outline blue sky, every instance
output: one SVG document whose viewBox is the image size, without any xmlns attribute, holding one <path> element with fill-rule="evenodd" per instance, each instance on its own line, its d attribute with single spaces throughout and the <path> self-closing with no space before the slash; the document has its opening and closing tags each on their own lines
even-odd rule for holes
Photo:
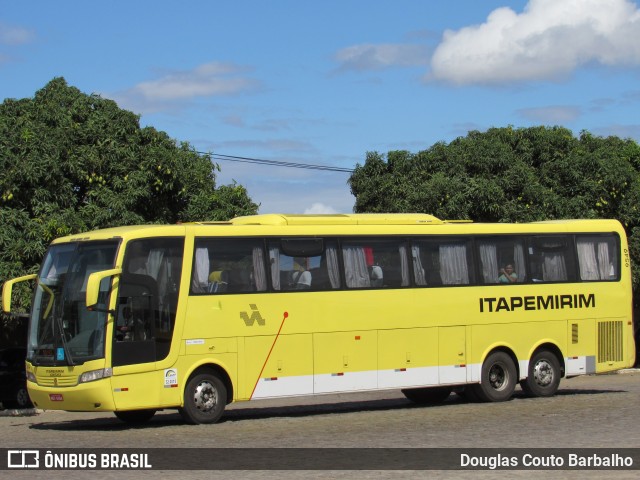
<svg viewBox="0 0 640 480">
<path fill-rule="evenodd" d="M 0 0 L 0 98 L 28 98 L 58 75 L 83 92 L 99 94 L 140 115 L 142 125 L 150 125 L 203 151 L 226 155 L 348 168 L 364 162 L 367 151 L 407 150 L 417 152 L 441 141 L 448 142 L 473 130 L 510 126 L 563 125 L 578 135 L 583 129 L 597 135 L 615 135 L 640 141 L 640 4 L 630 0 L 451 0 L 446 2 L 359 0 L 313 2 L 288 0 L 256 1 L 77 0 L 73 1 Z M 217 184 L 236 182 L 246 186 L 253 200 L 261 204 L 260 212 L 316 213 L 351 212 L 354 201 L 347 184 L 349 174 L 222 161 Z"/>
</svg>

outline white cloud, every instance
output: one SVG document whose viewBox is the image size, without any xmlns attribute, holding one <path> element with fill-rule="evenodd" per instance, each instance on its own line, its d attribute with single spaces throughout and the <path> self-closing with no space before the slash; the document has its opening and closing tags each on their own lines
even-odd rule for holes
<svg viewBox="0 0 640 480">
<path fill-rule="evenodd" d="M 427 48 L 421 45 L 403 44 L 362 44 L 345 48 L 338 51 L 335 55 L 335 59 L 339 64 L 338 71 L 354 70 L 358 71 L 371 70 L 378 70 L 393 67 L 407 67 L 423 65 L 427 64 L 428 54 Z"/>
<path fill-rule="evenodd" d="M 17 26 L 10 25 L 0 22 L 0 44 L 9 45 L 21 45 L 29 43 L 35 39 L 35 34 L 30 30 Z"/>
<path fill-rule="evenodd" d="M 197 67 L 188 71 L 176 71 L 154 80 L 140 83 L 125 91 L 109 96 L 123 105 L 136 111 L 141 110 L 147 113 L 163 110 L 171 107 L 177 102 L 181 102 L 195 98 L 231 95 L 256 90 L 260 85 L 258 81 L 247 76 L 248 68 L 226 63 L 211 62 Z"/>
<path fill-rule="evenodd" d="M 582 115 L 582 110 L 580 107 L 572 106 L 548 106 L 544 107 L 520 109 L 516 112 L 527 119 L 544 124 L 565 124 L 573 121 Z"/>
<path fill-rule="evenodd" d="M 518 14 L 508 7 L 494 10 L 483 24 L 466 27 L 457 31 L 446 31 L 441 42 L 432 56 L 430 78 L 460 85 L 475 84 L 500 84 L 538 80 L 556 80 L 565 77 L 578 67 L 593 63 L 609 66 L 640 65 L 640 12 L 635 4 L 628 0 L 530 0 L 522 13 Z"/>
<path fill-rule="evenodd" d="M 199 66 L 193 70 L 189 71 L 174 72 L 162 78 L 152 81 L 140 83 L 134 89 L 147 98 L 151 99 L 166 100 L 225 95 L 242 92 L 255 87 L 257 82 L 239 75 L 246 70 L 233 65 L 213 62 Z"/>
<path fill-rule="evenodd" d="M 322 203 L 316 202 L 309 208 L 305 209 L 304 214 L 334 214 L 339 212 L 333 208 Z"/>
</svg>

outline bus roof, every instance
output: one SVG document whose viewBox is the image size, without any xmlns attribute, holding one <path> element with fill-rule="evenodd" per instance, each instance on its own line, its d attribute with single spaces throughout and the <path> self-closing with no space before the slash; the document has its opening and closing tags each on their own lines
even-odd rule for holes
<svg viewBox="0 0 640 480">
<path fill-rule="evenodd" d="M 230 223 L 234 225 L 267 225 L 274 226 L 297 225 L 407 225 L 430 224 L 441 224 L 445 222 L 432 215 L 426 214 L 383 213 L 381 214 L 265 214 L 259 215 L 238 217 L 231 220 Z"/>
<path fill-rule="evenodd" d="M 304 227 L 316 227 L 326 233 L 339 234 L 343 229 L 339 227 L 359 226 L 360 233 L 374 234 L 380 230 L 376 227 L 405 227 L 412 231 L 415 226 L 422 232 L 421 226 L 439 226 L 450 234 L 471 233 L 487 234 L 498 233 L 562 232 L 567 231 L 599 232 L 605 229 L 609 231 L 623 231 L 619 221 L 602 219 L 577 219 L 553 220 L 525 223 L 476 223 L 466 220 L 442 220 L 432 215 L 413 213 L 381 213 L 379 214 L 265 214 L 237 217 L 228 221 L 214 221 L 192 222 L 169 225 L 137 225 L 116 227 L 75 234 L 55 239 L 52 243 L 60 243 L 72 241 L 104 240 L 115 238 L 135 238 L 161 236 L 183 236 L 190 230 L 194 232 L 209 227 L 217 227 L 225 231 L 230 227 L 241 227 L 245 234 L 253 234 L 259 231 L 277 235 L 280 228 L 293 227 L 291 232 L 301 233 L 309 230 Z M 383 228 L 388 234 L 390 229 Z M 240 234 L 238 230 L 232 234 Z M 439 233 L 445 233 L 438 228 Z"/>
</svg>

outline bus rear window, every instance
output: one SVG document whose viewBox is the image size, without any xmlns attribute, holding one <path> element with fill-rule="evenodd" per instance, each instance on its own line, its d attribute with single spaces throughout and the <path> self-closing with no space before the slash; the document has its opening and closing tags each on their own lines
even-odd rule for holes
<svg viewBox="0 0 640 480">
<path fill-rule="evenodd" d="M 584 281 L 612 281 L 619 279 L 619 261 L 617 237 L 610 235 L 577 235 L 576 242 L 580 279 Z"/>
</svg>

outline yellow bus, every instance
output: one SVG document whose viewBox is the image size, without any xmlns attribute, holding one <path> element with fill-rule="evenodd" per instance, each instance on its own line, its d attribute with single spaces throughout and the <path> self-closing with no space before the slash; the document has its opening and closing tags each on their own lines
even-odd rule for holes
<svg viewBox="0 0 640 480">
<path fill-rule="evenodd" d="M 454 391 L 478 401 L 507 401 L 518 384 L 530 396 L 554 396 L 563 377 L 609 372 L 635 364 L 629 251 L 623 227 L 616 220 L 578 220 L 512 224 L 488 224 L 446 221 L 424 214 L 266 215 L 238 217 L 228 222 L 135 226 L 100 230 L 57 239 L 50 246 L 38 274 L 6 281 L 3 290 L 3 309 L 10 312 L 12 287 L 17 282 L 35 279 L 27 349 L 28 392 L 35 406 L 45 409 L 75 411 L 111 411 L 126 422 L 146 422 L 160 409 L 178 409 L 187 423 L 215 423 L 231 401 L 399 388 L 413 402 L 430 403 L 444 400 Z"/>
</svg>

